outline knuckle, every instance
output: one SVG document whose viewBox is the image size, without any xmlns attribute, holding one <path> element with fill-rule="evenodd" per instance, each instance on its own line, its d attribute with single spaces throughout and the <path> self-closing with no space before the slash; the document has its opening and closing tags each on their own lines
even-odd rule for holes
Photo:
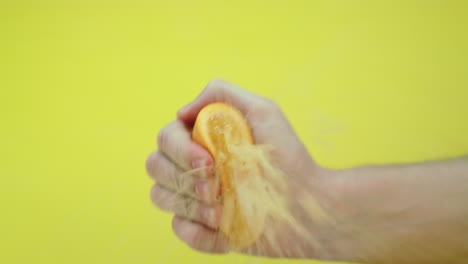
<svg viewBox="0 0 468 264">
<path fill-rule="evenodd" d="M 156 180 L 161 181 L 161 184 L 167 185 L 168 184 L 172 184 L 172 182 L 166 182 L 172 178 L 171 172 L 169 166 L 168 162 L 166 160 L 160 152 L 158 152 L 154 155 L 151 167 L 152 171 L 151 170 L 152 175 L 155 179 Z"/>
<path fill-rule="evenodd" d="M 226 82 L 224 80 L 217 78 L 208 82 L 207 86 L 206 84 L 206 89 L 208 90 L 219 89 L 226 86 Z"/>
<path fill-rule="evenodd" d="M 227 91 L 229 88 L 230 87 L 227 82 L 221 79 L 213 79 L 206 85 L 205 90 L 204 92 L 208 94 L 213 94 L 216 96 L 214 97 L 219 96 Z"/>
<path fill-rule="evenodd" d="M 159 148 L 166 148 L 169 143 L 171 139 L 171 135 L 175 133 L 173 132 L 177 132 L 178 126 L 179 125 L 177 121 L 174 121 L 168 124 L 159 131 L 157 138 L 157 143 Z"/>
<path fill-rule="evenodd" d="M 193 245 L 194 248 L 202 252 L 213 253 L 223 253 L 225 250 L 222 249 L 218 239 L 217 234 L 208 234 L 210 235 L 208 238 L 206 233 L 202 232 L 198 232 L 196 233 L 195 233 L 192 241 Z"/>
<path fill-rule="evenodd" d="M 171 193 L 169 193 L 163 189 L 157 184 L 152 187 L 151 192 L 151 199 L 154 205 L 155 205 L 162 210 L 166 211 L 170 211 L 170 207 L 168 201 L 170 199 L 170 195 L 167 195 Z"/>
<path fill-rule="evenodd" d="M 160 207 L 161 198 L 160 200 L 161 193 L 160 195 L 161 190 L 159 186 L 156 184 L 151 188 L 150 195 L 151 201 L 154 202 L 152 203 L 158 207 Z"/>
<path fill-rule="evenodd" d="M 169 133 L 168 132 L 167 126 L 165 127 L 159 131 L 157 138 L 157 144 L 159 148 L 162 148 L 167 144 L 168 138 Z"/>
<path fill-rule="evenodd" d="M 265 97 L 261 97 L 259 101 L 259 108 L 271 111 L 280 109 L 276 102 L 269 98 Z"/>
<path fill-rule="evenodd" d="M 215 235 L 214 242 L 212 246 L 211 251 L 215 253 L 226 253 L 229 251 L 227 243 L 227 241 L 221 237 L 221 233 L 216 233 Z"/>
<path fill-rule="evenodd" d="M 273 115 L 278 115 L 281 111 L 278 105 L 271 99 L 264 97 L 260 97 L 256 104 L 255 109 L 255 115 L 261 120 L 265 120 L 272 116 Z"/>
<path fill-rule="evenodd" d="M 167 166 L 164 161 L 164 158 L 160 152 L 159 152 L 155 155 L 154 162 L 154 173 L 158 175 L 164 175 L 168 174 L 168 170 Z"/>
<path fill-rule="evenodd" d="M 146 160 L 146 171 L 148 175 L 153 176 L 156 170 L 156 158 L 157 152 L 154 152 L 150 154 Z"/>
</svg>

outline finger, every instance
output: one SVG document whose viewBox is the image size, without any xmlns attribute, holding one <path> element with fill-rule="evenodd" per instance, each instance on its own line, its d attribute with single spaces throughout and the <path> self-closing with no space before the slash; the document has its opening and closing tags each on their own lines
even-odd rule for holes
<svg viewBox="0 0 468 264">
<path fill-rule="evenodd" d="M 173 187 L 177 185 L 175 181 L 176 181 L 176 176 L 182 174 L 184 171 L 179 167 L 168 159 L 163 153 L 159 151 L 155 151 L 150 154 L 146 161 L 146 169 L 147 173 L 153 180 L 157 181 L 167 187 Z"/>
<path fill-rule="evenodd" d="M 182 122 L 178 120 L 176 120 L 165 127 L 159 132 L 157 140 L 160 151 L 180 167 L 185 170 L 189 170 L 199 168 L 206 166 L 210 166 L 214 163 L 210 153 L 191 139 L 191 134 Z"/>
<path fill-rule="evenodd" d="M 187 195 L 193 198 L 209 203 L 214 203 L 217 199 L 219 188 L 219 184 L 216 178 L 210 176 L 214 173 L 212 167 L 202 168 L 186 172 L 177 166 L 159 151 L 155 151 L 149 156 L 146 163 L 147 174 L 159 184 L 179 194 Z"/>
<path fill-rule="evenodd" d="M 189 219 L 178 216 L 174 216 L 172 223 L 172 227 L 175 234 L 184 242 L 189 246 L 194 249 L 202 252 L 211 253 L 224 254 L 229 252 L 229 245 L 228 241 L 222 234 L 222 233 L 198 224 L 191 221 Z"/>
<path fill-rule="evenodd" d="M 218 228 L 220 223 L 221 213 L 221 206 L 218 204 L 209 205 L 186 196 L 179 195 L 173 192 L 172 192 L 158 184 L 153 186 L 151 193 L 151 198 L 154 204 L 162 210 L 165 211 L 172 212 L 177 215 L 182 216 L 207 226 L 213 228 Z"/>
<path fill-rule="evenodd" d="M 194 101 L 179 110 L 178 114 L 178 118 L 188 124 L 192 124 L 195 120 L 200 110 L 207 105 L 214 102 L 225 102 L 231 104 L 245 114 L 248 113 L 249 106 L 253 103 L 251 101 L 258 97 L 258 96 L 245 90 L 239 88 L 227 82 L 220 80 L 212 80 L 205 88 Z"/>
</svg>

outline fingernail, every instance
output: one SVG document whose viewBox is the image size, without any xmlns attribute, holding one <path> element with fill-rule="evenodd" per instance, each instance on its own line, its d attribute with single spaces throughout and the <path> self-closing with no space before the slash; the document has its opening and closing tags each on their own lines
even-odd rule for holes
<svg viewBox="0 0 468 264">
<path fill-rule="evenodd" d="M 203 199 L 201 200 L 206 200 L 208 197 L 209 192 L 209 188 L 207 183 L 200 183 L 196 185 L 195 190 L 196 194 L 201 198 Z"/>
<path fill-rule="evenodd" d="M 217 227 L 216 214 L 215 209 L 213 208 L 204 208 L 204 209 L 202 213 L 205 221 L 212 227 Z"/>
<path fill-rule="evenodd" d="M 207 161 L 204 159 L 196 159 L 192 161 L 192 168 L 194 169 L 201 168 L 207 166 Z"/>
</svg>

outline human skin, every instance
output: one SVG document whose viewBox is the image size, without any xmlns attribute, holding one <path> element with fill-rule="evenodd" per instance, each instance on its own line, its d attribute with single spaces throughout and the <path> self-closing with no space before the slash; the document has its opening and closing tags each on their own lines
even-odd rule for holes
<svg viewBox="0 0 468 264">
<path fill-rule="evenodd" d="M 377 263 L 463 263 L 468 261 L 468 162 L 466 158 L 412 164 L 369 166 L 339 170 L 327 169 L 316 163 L 294 131 L 290 124 L 277 105 L 269 99 L 253 94 L 222 80 L 211 81 L 197 98 L 178 112 L 177 119 L 163 128 L 158 135 L 158 149 L 150 155 L 146 162 L 147 172 L 156 182 L 151 191 L 151 198 L 154 204 L 162 210 L 174 213 L 172 227 L 175 234 L 190 247 L 201 252 L 214 253 L 226 253 L 230 251 L 227 239 L 218 230 L 222 215 L 222 205 L 217 202 L 218 186 L 214 180 L 212 167 L 214 160 L 206 150 L 191 139 L 191 129 L 198 113 L 203 107 L 213 102 L 227 102 L 240 110 L 245 116 L 251 127 L 256 144 L 266 144 L 276 146 L 271 155 L 275 166 L 287 173 L 289 181 L 307 190 L 310 196 L 326 209 L 326 213 L 333 219 L 333 224 L 315 221 L 303 209 L 291 210 L 306 228 L 306 233 L 291 232 L 294 228 L 285 224 L 271 223 L 265 227 L 265 232 L 272 232 L 278 239 L 278 244 L 283 250 L 279 252 L 269 245 L 263 245 L 261 240 L 240 253 L 273 257 L 306 258 Z M 282 197 L 293 207 L 301 197 L 295 196 L 296 191 Z M 186 173 L 197 168 L 196 173 Z"/>
</svg>

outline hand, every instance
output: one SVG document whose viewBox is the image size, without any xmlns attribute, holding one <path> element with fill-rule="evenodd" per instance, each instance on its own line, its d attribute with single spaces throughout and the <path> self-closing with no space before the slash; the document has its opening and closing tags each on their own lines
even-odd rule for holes
<svg viewBox="0 0 468 264">
<path fill-rule="evenodd" d="M 151 154 L 147 161 L 147 170 L 149 175 L 157 181 L 150 193 L 153 201 L 160 209 L 175 213 L 173 221 L 173 229 L 176 235 L 191 247 L 204 252 L 217 253 L 224 253 L 230 250 L 226 238 L 216 230 L 220 224 L 221 214 L 221 205 L 216 202 L 218 187 L 213 178 L 213 172 L 210 166 L 214 163 L 213 159 L 206 150 L 191 140 L 191 128 L 200 110 L 205 106 L 213 102 L 227 102 L 240 110 L 246 117 L 251 127 L 256 144 L 266 144 L 275 146 L 272 155 L 276 166 L 290 175 L 289 181 L 302 185 L 310 185 L 313 181 L 316 186 L 322 169 L 314 162 L 308 152 L 295 133 L 287 120 L 277 105 L 270 100 L 253 94 L 223 81 L 216 80 L 209 83 L 203 92 L 192 102 L 178 111 L 178 119 L 162 129 L 158 136 L 158 151 Z M 285 257 L 317 257 L 317 253 L 308 242 L 307 236 L 296 234 L 290 231 L 295 228 L 277 224 L 266 226 L 265 232 L 278 237 L 276 245 L 260 241 L 243 251 L 250 254 Z M 292 204 L 296 202 L 297 197 L 283 197 Z M 274 246 L 279 246 L 283 249 L 279 251 Z M 189 173 L 194 169 L 199 169 L 194 173 Z"/>
<path fill-rule="evenodd" d="M 213 159 L 207 151 L 191 140 L 191 128 L 199 111 L 207 104 L 218 101 L 231 103 L 244 114 L 251 127 L 256 144 L 275 145 L 272 157 L 275 166 L 285 173 L 294 190 L 280 197 L 289 203 L 288 213 L 302 228 L 302 232 L 297 232 L 297 227 L 287 223 L 267 222 L 264 233 L 276 239 L 261 238 L 242 253 L 275 257 L 307 258 L 374 263 L 467 263 L 468 248 L 468 161 L 464 159 L 404 165 L 380 166 L 367 166 L 342 170 L 332 170 L 324 168 L 315 163 L 276 104 L 265 98 L 253 94 L 225 82 L 216 80 L 211 82 L 197 98 L 178 112 L 178 119 L 162 129 L 158 137 L 159 150 L 150 155 L 147 161 L 147 173 L 158 182 L 151 190 L 152 201 L 160 208 L 174 213 L 173 228 L 176 235 L 189 246 L 199 251 L 213 253 L 225 253 L 230 251 L 228 240 L 217 229 L 221 219 L 222 205 L 217 202 L 218 187 L 213 176 Z"/>
</svg>

